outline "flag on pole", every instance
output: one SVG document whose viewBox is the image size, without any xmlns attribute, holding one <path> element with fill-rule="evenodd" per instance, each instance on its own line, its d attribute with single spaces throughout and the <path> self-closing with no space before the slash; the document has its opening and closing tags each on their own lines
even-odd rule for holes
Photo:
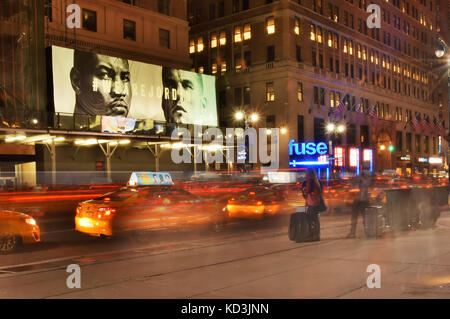
<svg viewBox="0 0 450 319">
<path fill-rule="evenodd" d="M 445 122 L 443 121 L 441 121 L 441 124 L 439 126 L 439 133 L 441 136 L 445 136 L 446 131 L 445 126 Z"/>
<path fill-rule="evenodd" d="M 424 118 L 423 125 L 426 132 L 431 133 L 433 129 L 433 128 L 430 122 L 429 117 L 430 116 L 426 116 L 426 118 Z"/>
<path fill-rule="evenodd" d="M 373 118 L 376 118 L 377 116 L 377 111 L 376 109 L 377 105 L 376 103 L 370 108 L 372 109 L 370 109 L 368 114 Z"/>
<path fill-rule="evenodd" d="M 361 104 L 358 104 L 355 108 L 355 112 L 360 113 L 361 111 Z"/>
<path fill-rule="evenodd" d="M 415 130 L 419 130 L 421 128 L 420 121 L 419 123 L 420 119 L 420 118 L 419 114 L 416 114 L 414 118 L 413 117 L 411 124 L 412 122 L 412 125 Z"/>
</svg>

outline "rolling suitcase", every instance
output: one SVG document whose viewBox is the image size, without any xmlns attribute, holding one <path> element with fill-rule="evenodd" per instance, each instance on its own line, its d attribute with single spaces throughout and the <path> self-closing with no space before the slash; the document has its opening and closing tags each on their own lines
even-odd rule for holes
<svg viewBox="0 0 450 319">
<path fill-rule="evenodd" d="M 320 228 L 318 224 L 308 215 L 306 207 L 298 207 L 295 213 L 291 214 L 288 235 L 291 241 L 299 242 L 318 241 L 320 240 Z"/>
<path fill-rule="evenodd" d="M 367 238 L 379 238 L 383 233 L 386 227 L 384 214 L 383 207 L 379 206 L 370 206 L 365 209 L 364 214 L 364 228 L 365 234 Z"/>
</svg>

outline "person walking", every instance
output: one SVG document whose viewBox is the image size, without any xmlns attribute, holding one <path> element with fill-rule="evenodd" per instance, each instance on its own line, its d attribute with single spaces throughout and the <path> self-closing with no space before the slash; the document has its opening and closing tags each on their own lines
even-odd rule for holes
<svg viewBox="0 0 450 319">
<path fill-rule="evenodd" d="M 310 167 L 307 171 L 306 176 L 305 187 L 304 191 L 306 198 L 307 214 L 311 228 L 312 236 L 311 240 L 320 240 L 320 222 L 319 215 L 322 203 L 323 203 L 322 194 L 322 188 L 320 183 L 317 177 L 315 170 Z"/>
<path fill-rule="evenodd" d="M 365 210 L 370 204 L 369 190 L 370 182 L 370 174 L 367 170 L 363 170 L 361 174 L 357 177 L 357 182 L 359 189 L 359 193 L 357 198 L 354 203 L 352 211 L 351 224 L 351 228 L 350 232 L 347 236 L 347 238 L 356 238 L 356 229 L 357 225 L 358 215 L 363 215 Z"/>
</svg>

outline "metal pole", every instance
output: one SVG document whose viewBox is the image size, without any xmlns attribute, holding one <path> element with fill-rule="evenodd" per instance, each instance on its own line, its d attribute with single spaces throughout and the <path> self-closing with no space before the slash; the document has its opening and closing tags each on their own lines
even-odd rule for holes
<svg viewBox="0 0 450 319">
<path fill-rule="evenodd" d="M 52 176 L 52 186 L 55 186 L 56 184 L 56 152 L 55 141 L 53 137 L 51 140 L 51 152 L 50 150 L 51 158 Z"/>
<path fill-rule="evenodd" d="M 158 144 L 155 144 L 155 171 L 158 172 L 159 172 L 159 155 L 160 155 L 158 151 Z"/>
<path fill-rule="evenodd" d="M 106 162 L 107 178 L 108 182 L 111 182 L 111 161 L 110 163 L 111 156 L 110 147 L 110 143 L 107 143 L 106 146 Z"/>
</svg>

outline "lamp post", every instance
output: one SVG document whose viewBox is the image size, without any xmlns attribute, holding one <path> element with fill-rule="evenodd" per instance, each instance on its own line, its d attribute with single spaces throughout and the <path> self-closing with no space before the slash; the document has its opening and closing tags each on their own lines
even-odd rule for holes
<svg viewBox="0 0 450 319">
<path fill-rule="evenodd" d="M 329 149 L 329 153 L 330 157 L 335 156 L 334 152 L 333 145 L 335 141 L 335 137 L 342 134 L 346 131 L 346 125 L 342 123 L 332 122 L 328 122 L 330 123 L 327 123 L 325 128 L 326 132 L 329 137 L 329 146 L 328 144 Z M 331 160 L 329 160 L 329 169 L 331 172 Z M 342 164 L 345 166 L 345 163 Z"/>
<path fill-rule="evenodd" d="M 251 122 L 253 124 L 259 121 L 259 117 L 258 113 L 251 113 L 249 116 L 246 112 L 242 111 L 239 111 L 235 113 L 235 120 L 239 121 L 237 122 L 244 121 L 244 130 L 245 130 L 249 129 L 250 125 Z M 244 163 L 244 173 L 246 170 L 246 163 Z M 248 151 L 246 151 L 246 158 L 247 160 Z M 245 141 L 244 139 L 244 144 L 246 144 Z"/>
<path fill-rule="evenodd" d="M 440 38 L 438 38 L 438 42 L 435 50 L 435 54 L 437 58 L 441 58 L 444 57 L 445 53 L 449 54 L 449 46 Z M 448 120 L 447 125 L 450 125 L 450 61 L 449 59 L 446 63 L 447 71 L 447 76 L 448 96 Z M 447 152 L 446 156 L 447 160 L 447 165 L 449 165 L 449 144 L 447 147 Z M 449 189 L 450 187 L 450 168 L 448 173 L 449 183 Z M 444 137 L 447 141 L 448 144 L 449 142 L 448 135 Z"/>
</svg>

